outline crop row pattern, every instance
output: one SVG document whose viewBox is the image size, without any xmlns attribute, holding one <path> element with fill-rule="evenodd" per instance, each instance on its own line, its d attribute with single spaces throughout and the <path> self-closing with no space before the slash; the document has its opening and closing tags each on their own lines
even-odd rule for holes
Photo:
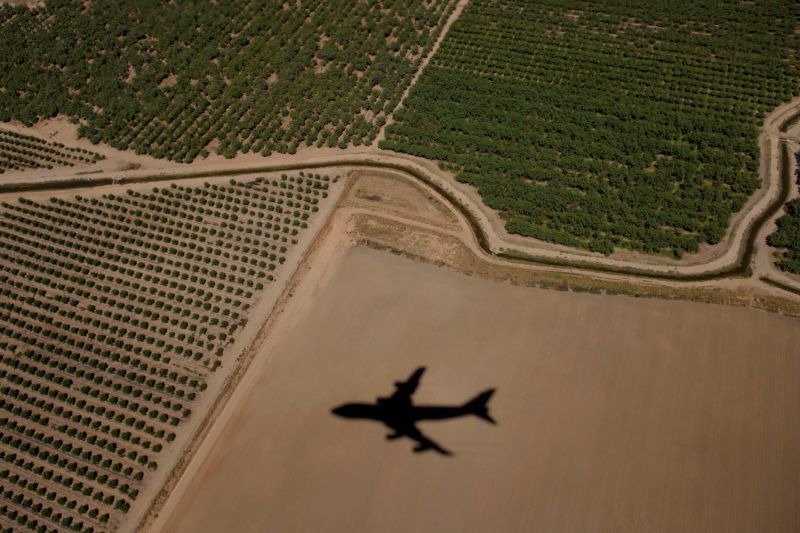
<svg viewBox="0 0 800 533">
<path fill-rule="evenodd" d="M 0 204 L 0 523 L 12 523 L 32 531 L 99 531 L 112 529 L 139 494 L 145 482 L 159 466 L 159 458 L 189 417 L 210 373 L 218 368 L 234 335 L 245 324 L 248 309 L 281 268 L 288 254 L 328 196 L 330 177 L 303 174 L 272 179 L 260 178 L 192 186 L 158 186 L 147 192 L 132 189 L 126 193 L 52 198 L 48 201 L 24 199 Z"/>
</svg>

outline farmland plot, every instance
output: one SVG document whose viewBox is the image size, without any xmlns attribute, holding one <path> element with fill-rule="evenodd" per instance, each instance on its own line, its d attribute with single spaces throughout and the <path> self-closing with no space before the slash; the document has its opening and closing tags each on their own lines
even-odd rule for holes
<svg viewBox="0 0 800 533">
<path fill-rule="evenodd" d="M 33 531 L 101 531 L 115 528 L 159 466 L 159 459 L 189 418 L 212 373 L 220 367 L 235 334 L 246 322 L 248 309 L 281 269 L 289 252 L 328 196 L 331 177 L 301 174 L 296 176 L 161 187 L 124 193 L 3 202 L 0 211 L 0 522 Z"/>
<path fill-rule="evenodd" d="M 230 414 L 200 454 L 183 489 L 173 492 L 173 506 L 163 509 L 163 533 L 192 533 L 228 531 L 422 532 L 631 532 L 794 533 L 800 530 L 800 455 L 800 406 L 797 383 L 800 372 L 800 330 L 796 319 L 727 306 L 542 290 L 483 280 L 359 246 L 324 267 L 329 276 L 302 289 L 285 313 L 292 318 L 275 327 L 273 340 L 231 400 Z M 393 430 L 372 421 L 344 420 L 331 414 L 331 408 L 354 401 L 371 403 L 395 390 L 393 385 L 421 365 L 428 368 L 413 396 L 414 405 L 457 405 L 489 387 L 497 388 L 488 408 L 497 426 L 474 417 L 418 423 L 420 432 L 455 454 L 447 458 L 429 450 L 415 455 L 410 438 L 385 439 Z M 314 306 L 302 303 L 313 294 Z"/>
<path fill-rule="evenodd" d="M 800 92 L 800 70 L 798 64 L 800 5 L 792 1 L 683 3 L 679 6 L 656 1 L 566 2 L 559 0 L 493 0 L 471 3 L 449 31 L 433 59 L 388 128 L 382 147 L 442 161 L 457 170 L 457 179 L 475 186 L 488 206 L 501 211 L 509 232 L 608 254 L 619 248 L 679 256 L 722 240 L 731 217 L 759 186 L 758 130 L 765 115 Z"/>
<path fill-rule="evenodd" d="M 298 147 L 308 145 L 346 146 L 370 143 L 396 104 L 455 4 L 453 0 L 427 2 L 415 0 L 285 2 L 273 0 L 237 0 L 221 2 L 116 2 L 114 10 L 101 3 L 73 1 L 47 3 L 42 9 L 0 6 L 0 28 L 4 36 L 0 70 L 6 74 L 0 84 L 0 122 L 15 118 L 27 124 L 61 114 L 81 119 L 80 133 L 92 141 L 186 163 L 215 151 L 230 157 L 238 153 L 294 153 Z"/>
<path fill-rule="evenodd" d="M 22 170 L 40 168 L 51 169 L 55 167 L 91 164 L 104 159 L 104 156 L 82 148 L 68 147 L 60 143 L 46 141 L 36 137 L 0 128 L 0 175 L 9 170 Z"/>
</svg>

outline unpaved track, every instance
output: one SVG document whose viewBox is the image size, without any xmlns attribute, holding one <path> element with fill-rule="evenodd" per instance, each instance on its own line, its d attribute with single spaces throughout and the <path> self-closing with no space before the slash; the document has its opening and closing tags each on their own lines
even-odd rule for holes
<svg viewBox="0 0 800 533">
<path fill-rule="evenodd" d="M 794 532 L 800 528 L 800 458 L 800 401 L 796 381 L 800 371 L 800 331 L 795 320 L 750 310 L 700 304 L 563 293 L 495 284 L 364 248 L 354 248 L 337 263 L 314 264 L 330 278 L 310 280 L 273 331 L 203 449 L 161 517 L 156 531 L 185 532 L 224 531 L 419 531 L 623 531 Z M 328 412 L 342 402 L 374 400 L 420 364 L 430 367 L 416 396 L 421 403 L 461 402 L 488 386 L 498 387 L 490 408 L 500 424 L 492 427 L 475 418 L 421 425 L 421 429 L 456 453 L 455 458 L 412 454 L 409 441 L 385 442 L 385 429 L 373 423 L 340 420 Z"/>
<path fill-rule="evenodd" d="M 386 122 L 379 132 L 373 144 L 376 148 L 380 142 L 385 139 L 385 132 L 387 127 L 394 122 L 394 113 L 403 108 L 403 103 L 413 87 L 432 58 L 439 48 L 453 23 L 458 19 L 468 4 L 470 0 L 459 0 L 450 16 L 443 26 L 439 35 L 428 54 L 422 60 L 416 72 L 403 93 L 399 102 L 391 114 L 387 118 Z"/>
<path fill-rule="evenodd" d="M 328 149 L 324 150 L 306 149 L 294 156 L 280 155 L 269 158 L 251 155 L 229 160 L 214 158 L 181 167 L 164 169 L 157 173 L 152 170 L 142 170 L 119 172 L 113 175 L 127 179 L 156 176 L 165 179 L 175 178 L 183 174 L 205 173 L 209 174 L 236 171 L 263 171 L 284 165 L 315 166 L 352 163 L 362 165 L 388 165 L 407 170 L 410 176 L 424 176 L 425 180 L 445 191 L 456 201 L 467 209 L 480 227 L 487 240 L 487 246 L 493 253 L 513 251 L 524 254 L 535 260 L 572 264 L 591 275 L 592 269 L 633 269 L 644 275 L 666 275 L 697 276 L 715 272 L 736 264 L 744 246 L 746 236 L 752 225 L 778 195 L 780 187 L 780 175 L 774 159 L 779 157 L 779 149 L 762 150 L 762 168 L 767 185 L 763 195 L 757 202 L 750 202 L 750 210 L 736 215 L 737 222 L 729 230 L 729 236 L 719 245 L 721 251 L 711 261 L 691 265 L 691 258 L 672 264 L 653 264 L 652 258 L 629 260 L 604 257 L 579 251 L 562 251 L 547 247 L 537 247 L 535 243 L 525 246 L 509 243 L 491 220 L 496 216 L 476 197 L 430 161 L 378 149 L 374 147 L 354 148 L 343 150 Z M 780 136 L 778 126 L 800 106 L 800 97 L 780 107 L 766 118 L 761 140 L 777 146 Z M 109 174 L 96 174 L 91 179 L 109 178 Z M 747 285 L 760 285 L 758 279 L 751 279 Z"/>
</svg>

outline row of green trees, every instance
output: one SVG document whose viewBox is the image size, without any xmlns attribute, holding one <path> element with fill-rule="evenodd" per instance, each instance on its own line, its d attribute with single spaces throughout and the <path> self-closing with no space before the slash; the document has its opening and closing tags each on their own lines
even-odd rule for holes
<svg viewBox="0 0 800 533">
<path fill-rule="evenodd" d="M 128 509 L 153 471 L 160 469 L 159 458 L 189 418 L 211 372 L 216 370 L 256 298 L 278 273 L 291 250 L 328 197 L 331 177 L 307 174 L 205 183 L 199 186 L 171 185 L 112 194 L 52 198 L 48 201 L 23 198 L 0 203 L 0 458 L 26 480 L 7 493 L 0 490 L 0 506 L 25 514 L 27 522 L 50 523 L 58 512 L 57 527 L 82 531 L 105 529 L 101 516 L 112 524 Z M 49 487 L 43 503 L 37 487 L 45 484 Z M 0 521 L 6 523 L 14 514 L 10 511 Z"/>
<path fill-rule="evenodd" d="M 55 143 L 43 140 L 36 137 L 8 130 L 0 129 L 0 172 L 10 169 L 51 168 L 58 166 L 74 166 L 78 164 L 91 164 L 105 158 L 101 155 L 84 149 L 67 147 L 60 143 Z"/>
<path fill-rule="evenodd" d="M 777 221 L 777 230 L 768 237 L 768 245 L 779 249 L 776 265 L 782 270 L 795 274 L 800 274 L 800 199 L 795 199 L 785 205 L 783 214 Z M 800 187 L 800 168 L 796 173 L 796 184 Z M 798 166 L 800 167 L 800 152 L 795 156 Z"/>
<path fill-rule="evenodd" d="M 3 40 L 0 69 L 4 74 L 0 96 L 0 121 L 15 118 L 28 124 L 61 113 L 75 118 L 82 136 L 120 148 L 185 162 L 213 151 L 230 157 L 239 152 L 294 152 L 303 145 L 343 146 L 370 143 L 399 99 L 425 53 L 429 49 L 456 0 L 409 0 L 285 2 L 281 0 L 230 0 L 223 2 L 176 3 L 151 0 L 127 0 L 115 3 L 115 9 L 79 0 L 50 2 L 36 10 L 0 5 L 0 28 L 8 38 Z"/>
<path fill-rule="evenodd" d="M 800 15 L 798 3 L 778 0 L 762 2 L 665 9 L 660 2 L 602 2 L 554 0 L 491 0 L 470 4 L 454 25 L 387 132 L 382 147 L 442 161 L 457 170 L 457 179 L 475 186 L 487 204 L 504 215 L 508 231 L 548 241 L 610 254 L 616 247 L 678 256 L 697 251 L 702 243 L 715 244 L 724 236 L 731 214 L 740 209 L 759 184 L 759 151 L 756 139 L 764 115 L 800 91 L 800 70 L 792 55 L 800 46 L 794 23 Z"/>
</svg>

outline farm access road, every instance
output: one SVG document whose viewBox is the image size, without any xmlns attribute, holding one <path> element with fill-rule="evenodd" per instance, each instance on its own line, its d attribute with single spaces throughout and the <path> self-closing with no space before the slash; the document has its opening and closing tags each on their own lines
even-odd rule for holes
<svg viewBox="0 0 800 533">
<path fill-rule="evenodd" d="M 793 168 L 783 168 L 792 162 L 790 141 L 798 141 L 789 133 L 781 131 L 781 127 L 793 118 L 800 109 L 799 98 L 778 108 L 766 118 L 759 140 L 761 148 L 761 176 L 764 183 L 742 210 L 733 217 L 725 237 L 719 244 L 679 260 L 621 251 L 606 257 L 596 253 L 559 246 L 507 233 L 498 214 L 485 205 L 474 188 L 457 182 L 450 173 L 441 170 L 436 162 L 379 149 L 375 146 L 342 149 L 304 148 L 294 155 L 278 154 L 266 158 L 256 154 L 241 155 L 231 159 L 215 156 L 189 164 L 166 163 L 161 168 L 151 163 L 142 168 L 113 172 L 43 174 L 35 171 L 26 173 L 24 180 L 18 175 L 0 178 L 0 198 L 18 196 L 28 189 L 52 190 L 63 188 L 108 184 L 118 178 L 122 183 L 169 180 L 262 172 L 298 170 L 320 170 L 326 168 L 352 168 L 397 171 L 434 189 L 459 210 L 472 228 L 473 238 L 484 255 L 503 260 L 595 276 L 602 273 L 638 279 L 647 278 L 664 283 L 676 283 L 736 279 L 737 285 L 752 286 L 774 293 L 776 285 L 765 283 L 761 278 L 777 279 L 790 290 L 800 290 L 800 282 L 777 271 L 771 260 L 771 250 L 764 241 L 779 216 L 785 199 L 794 194 L 791 177 Z"/>
</svg>

